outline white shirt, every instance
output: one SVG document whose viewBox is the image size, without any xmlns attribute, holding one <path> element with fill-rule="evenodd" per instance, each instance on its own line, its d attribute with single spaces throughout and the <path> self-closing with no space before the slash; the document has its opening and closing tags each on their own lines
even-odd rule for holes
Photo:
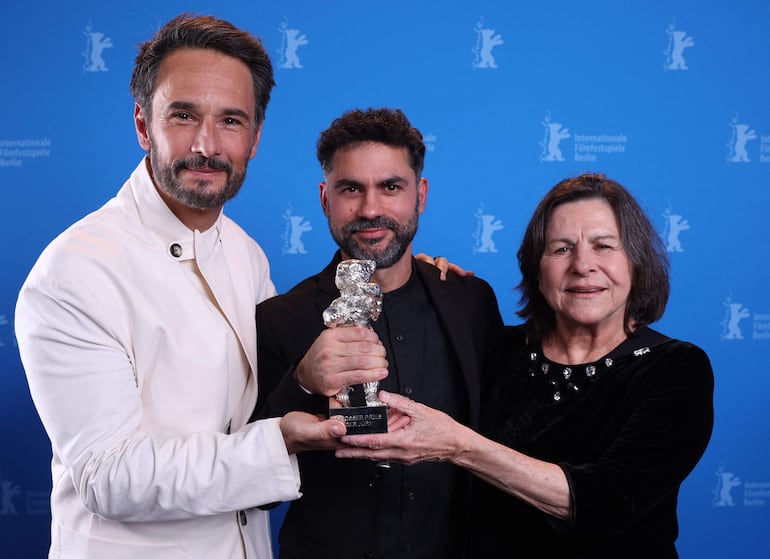
<svg viewBox="0 0 770 559">
<path fill-rule="evenodd" d="M 264 252 L 243 230 L 223 214 L 208 232 L 190 231 L 171 212 L 157 193 L 143 160 L 114 199 L 61 233 L 42 253 L 22 287 L 16 307 L 15 325 L 19 348 L 34 403 L 53 445 L 52 542 L 50 557 L 86 559 L 265 558 L 272 557 L 268 513 L 252 507 L 299 497 L 299 476 L 295 457 L 288 455 L 276 418 L 246 425 L 257 399 L 255 305 L 275 293 Z"/>
</svg>

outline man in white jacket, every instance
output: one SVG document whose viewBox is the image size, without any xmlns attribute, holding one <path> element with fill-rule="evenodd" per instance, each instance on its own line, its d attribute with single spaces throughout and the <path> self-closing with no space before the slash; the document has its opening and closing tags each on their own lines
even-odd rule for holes
<svg viewBox="0 0 770 559">
<path fill-rule="evenodd" d="M 265 255 L 256 242 L 222 212 L 223 204 L 237 193 L 244 179 L 248 162 L 255 156 L 273 79 L 271 63 L 258 39 L 220 19 L 182 15 L 165 24 L 153 39 L 141 45 L 130 86 L 135 99 L 134 119 L 139 143 L 148 153 L 113 199 L 63 232 L 45 249 L 22 286 L 14 317 L 19 348 L 33 400 L 52 444 L 52 558 L 103 559 L 216 559 L 271 558 L 269 515 L 256 506 L 298 498 L 300 482 L 295 453 L 302 450 L 336 448 L 344 427 L 340 422 L 298 413 L 247 424 L 257 396 L 255 304 L 275 294 Z"/>
</svg>

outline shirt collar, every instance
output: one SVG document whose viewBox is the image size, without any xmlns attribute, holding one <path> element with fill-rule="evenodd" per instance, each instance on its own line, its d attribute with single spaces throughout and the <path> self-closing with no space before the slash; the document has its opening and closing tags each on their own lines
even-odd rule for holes
<svg viewBox="0 0 770 559">
<path fill-rule="evenodd" d="M 157 190 L 148 170 L 149 160 L 146 156 L 133 173 L 131 177 L 131 190 L 136 203 L 139 218 L 146 229 L 150 231 L 165 248 L 166 254 L 174 260 L 181 261 L 204 257 L 212 253 L 219 244 L 222 229 L 223 215 L 221 210 L 214 226 L 203 232 L 191 230 L 176 217 L 163 200 Z"/>
</svg>

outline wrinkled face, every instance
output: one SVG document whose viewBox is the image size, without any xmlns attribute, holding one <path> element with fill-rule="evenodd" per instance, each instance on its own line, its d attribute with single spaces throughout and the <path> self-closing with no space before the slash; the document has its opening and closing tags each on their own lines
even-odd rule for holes
<svg viewBox="0 0 770 559">
<path fill-rule="evenodd" d="M 227 200 L 236 195 L 244 180 L 248 162 L 256 153 L 260 130 L 255 124 L 255 96 L 251 73 L 242 61 L 210 49 L 184 48 L 172 52 L 161 62 L 152 101 L 151 121 L 140 107 L 135 108 L 135 122 L 140 145 L 149 152 L 153 177 L 159 190 L 174 211 L 176 207 L 218 211 Z"/>
<path fill-rule="evenodd" d="M 611 206 L 604 199 L 591 199 L 562 204 L 553 211 L 547 224 L 545 235 L 545 249 L 540 261 L 539 287 L 546 300 L 556 313 L 557 326 L 600 328 L 623 329 L 625 307 L 630 292 L 632 279 L 632 266 L 623 245 L 617 221 Z"/>
<path fill-rule="evenodd" d="M 424 210 L 427 193 L 427 181 L 423 179 L 417 180 L 409 162 L 406 148 L 394 147 L 379 143 L 369 142 L 338 150 L 334 156 L 331 168 L 320 188 L 321 202 L 324 212 L 328 219 L 331 233 L 345 257 L 375 260 L 378 269 L 391 267 L 406 255 L 411 258 L 411 243 L 417 230 L 419 216 Z"/>
</svg>

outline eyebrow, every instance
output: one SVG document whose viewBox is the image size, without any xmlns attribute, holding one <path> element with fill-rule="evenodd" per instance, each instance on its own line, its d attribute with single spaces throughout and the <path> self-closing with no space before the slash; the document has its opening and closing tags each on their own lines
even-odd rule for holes
<svg viewBox="0 0 770 559">
<path fill-rule="evenodd" d="M 620 239 L 620 236 L 615 234 L 609 233 L 604 233 L 596 235 L 590 236 L 588 239 L 589 242 L 595 242 L 610 239 Z M 550 239 L 548 238 L 545 239 L 546 244 L 553 243 L 561 242 L 571 244 L 575 244 L 575 239 L 568 237 L 555 237 Z"/>
<path fill-rule="evenodd" d="M 616 234 L 612 233 L 607 233 L 603 234 L 599 234 L 594 236 L 591 236 L 588 240 L 593 242 L 600 241 L 610 239 L 620 239 L 620 236 Z"/>
<path fill-rule="evenodd" d="M 402 177 L 398 175 L 394 175 L 383 180 L 378 183 L 380 185 L 385 185 L 397 183 L 399 184 L 408 183 L 408 179 Z"/>
<path fill-rule="evenodd" d="M 406 178 L 396 175 L 377 181 L 377 186 L 384 186 L 392 184 L 404 184 L 408 182 Z M 363 183 L 354 179 L 346 178 L 342 178 L 334 183 L 334 187 L 346 187 L 353 186 L 360 187 L 365 185 Z"/>
</svg>

